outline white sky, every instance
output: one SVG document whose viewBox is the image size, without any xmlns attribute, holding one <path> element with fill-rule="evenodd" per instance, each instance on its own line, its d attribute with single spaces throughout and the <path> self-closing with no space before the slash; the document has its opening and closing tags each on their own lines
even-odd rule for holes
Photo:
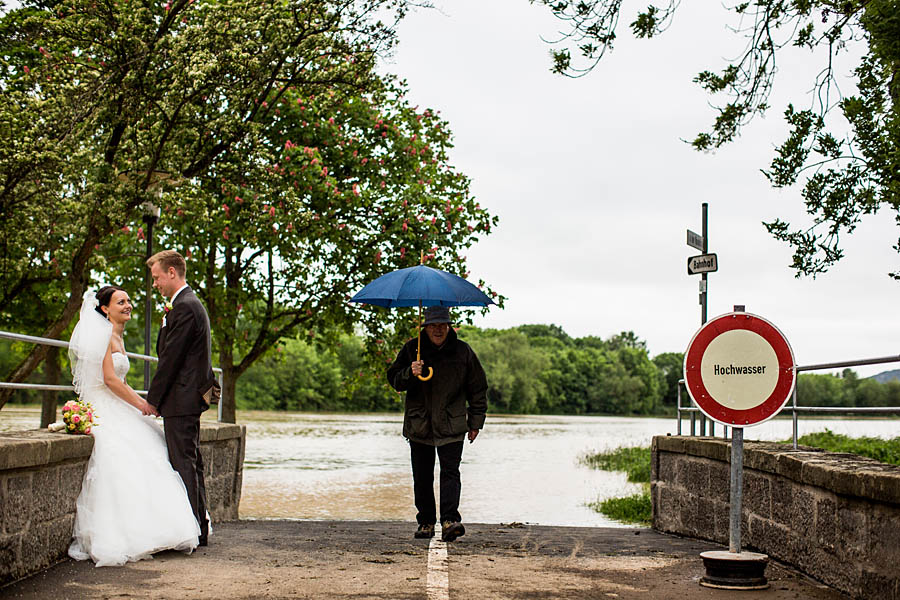
<svg viewBox="0 0 900 600">
<path fill-rule="evenodd" d="M 718 70 L 743 49 L 743 41 L 725 28 L 728 16 L 718 3 L 682 3 L 669 30 L 654 40 L 634 40 L 623 15 L 616 47 L 589 76 L 574 80 L 550 74 L 549 48 L 539 36 L 551 37 L 561 26 L 546 9 L 521 0 L 437 0 L 441 10 L 417 11 L 401 24 L 399 49 L 384 68 L 409 80 L 412 103 L 435 108 L 449 121 L 456 140 L 451 161 L 473 179 L 472 190 L 483 206 L 501 218 L 499 226 L 468 253 L 470 271 L 508 297 L 506 308 L 475 319 L 478 326 L 504 328 L 529 323 L 557 323 L 573 336 L 597 335 L 604 338 L 628 329 L 647 341 L 651 354 L 684 350 L 699 325 L 698 276 L 686 275 L 687 257 L 701 253 L 686 245 L 686 228 L 701 233 L 701 202 L 709 202 L 710 251 L 718 254 L 719 271 L 709 275 L 709 317 L 728 312 L 738 303 L 773 322 L 787 336 L 800 365 L 900 354 L 900 323 L 894 309 L 900 299 L 900 284 L 887 276 L 900 262 L 892 247 L 900 234 L 889 211 L 867 219 L 845 243 L 846 259 L 819 279 L 796 279 L 790 269 L 791 249 L 769 237 L 761 222 L 777 217 L 808 224 L 798 189 L 774 190 L 758 170 L 767 166 L 786 129 L 781 116 L 789 99 L 804 109 L 815 66 L 805 55 L 782 56 L 771 113 L 747 127 L 738 141 L 715 154 L 700 154 L 683 142 L 708 126 L 714 117 L 707 95 L 691 80 L 702 69 Z M 862 376 L 900 367 L 899 363 L 856 368 Z"/>
</svg>

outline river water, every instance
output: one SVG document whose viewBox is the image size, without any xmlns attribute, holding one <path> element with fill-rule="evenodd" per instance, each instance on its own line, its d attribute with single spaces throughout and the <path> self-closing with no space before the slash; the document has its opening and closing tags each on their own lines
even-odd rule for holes
<svg viewBox="0 0 900 600">
<path fill-rule="evenodd" d="M 408 445 L 401 436 L 402 414 L 375 414 L 283 413 L 253 411 L 238 413 L 238 421 L 248 428 L 240 517 L 245 518 L 335 519 L 345 520 L 415 520 Z M 586 506 L 593 501 L 640 492 L 640 485 L 627 483 L 624 473 L 593 470 L 580 464 L 578 458 L 589 452 L 615 449 L 621 446 L 649 445 L 652 436 L 677 433 L 676 419 L 578 416 L 488 416 L 487 425 L 473 444 L 465 443 L 463 458 L 461 511 L 464 521 L 496 523 L 518 522 L 551 525 L 609 526 L 619 525 Z M 890 438 L 900 435 L 900 420 L 809 419 L 800 421 L 800 434 L 828 429 L 848 435 Z M 39 421 L 39 409 L 8 406 L 0 412 L 0 432 L 33 428 Z M 775 419 L 744 431 L 746 440 L 783 440 L 791 438 L 791 419 Z M 683 433 L 689 433 L 689 421 L 683 422 Z"/>
</svg>

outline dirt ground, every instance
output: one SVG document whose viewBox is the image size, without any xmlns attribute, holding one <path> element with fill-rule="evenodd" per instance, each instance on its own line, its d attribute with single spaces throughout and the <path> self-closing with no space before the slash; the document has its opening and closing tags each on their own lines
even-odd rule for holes
<svg viewBox="0 0 900 600">
<path fill-rule="evenodd" d="M 701 587 L 698 582 L 704 571 L 699 552 L 722 548 L 718 545 L 660 534 L 647 529 L 550 527 L 546 526 L 467 524 L 467 535 L 447 545 L 446 576 L 450 592 L 443 595 L 429 587 L 429 540 L 413 539 L 414 524 L 406 522 L 247 520 L 217 525 L 209 545 L 190 556 L 172 552 L 159 553 L 154 559 L 119 567 L 96 568 L 89 562 L 66 560 L 37 575 L 0 589 L 0 598 L 76 600 L 102 598 L 199 599 L 312 598 L 480 599 L 611 598 L 652 600 L 674 598 L 766 600 L 800 599 L 833 600 L 849 598 L 784 566 L 771 562 L 766 573 L 771 585 L 768 590 L 735 592 Z"/>
</svg>

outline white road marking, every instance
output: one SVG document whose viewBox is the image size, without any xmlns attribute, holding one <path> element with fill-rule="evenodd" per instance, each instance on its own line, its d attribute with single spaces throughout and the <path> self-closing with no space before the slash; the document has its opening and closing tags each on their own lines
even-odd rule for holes
<svg viewBox="0 0 900 600">
<path fill-rule="evenodd" d="M 428 554 L 428 560 L 426 586 L 427 596 L 428 600 L 449 600 L 449 585 L 447 544 L 437 537 L 433 537 L 430 542 Z"/>
</svg>

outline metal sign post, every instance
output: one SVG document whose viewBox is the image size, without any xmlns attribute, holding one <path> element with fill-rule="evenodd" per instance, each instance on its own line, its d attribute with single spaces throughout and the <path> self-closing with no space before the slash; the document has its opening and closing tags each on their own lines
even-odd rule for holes
<svg viewBox="0 0 900 600">
<path fill-rule="evenodd" d="M 685 354 L 684 368 L 685 388 L 702 413 L 712 420 L 732 429 L 730 476 L 729 551 L 712 551 L 700 553 L 707 573 L 699 583 L 707 587 L 730 589 L 762 589 L 769 586 L 764 574 L 768 559 L 768 555 L 741 551 L 742 476 L 743 470 L 743 427 L 759 424 L 775 416 L 791 397 L 796 381 L 796 372 L 793 353 L 787 340 L 773 324 L 761 317 L 744 312 L 744 306 L 735 306 L 733 312 L 715 318 L 700 328 L 692 339 Z"/>
</svg>

